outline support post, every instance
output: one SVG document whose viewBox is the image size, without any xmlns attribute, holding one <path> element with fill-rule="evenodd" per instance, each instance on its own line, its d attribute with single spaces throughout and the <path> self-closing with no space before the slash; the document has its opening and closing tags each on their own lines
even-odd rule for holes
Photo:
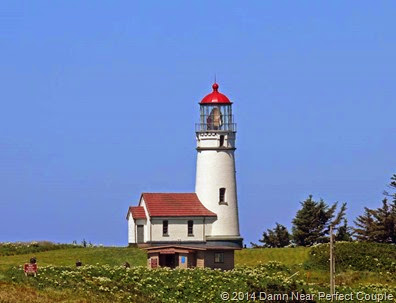
<svg viewBox="0 0 396 303">
<path fill-rule="evenodd" d="M 334 248 L 334 244 L 333 229 L 333 225 L 330 225 L 330 287 L 331 301 L 333 301 L 333 297 L 335 292 L 335 267 Z"/>
</svg>

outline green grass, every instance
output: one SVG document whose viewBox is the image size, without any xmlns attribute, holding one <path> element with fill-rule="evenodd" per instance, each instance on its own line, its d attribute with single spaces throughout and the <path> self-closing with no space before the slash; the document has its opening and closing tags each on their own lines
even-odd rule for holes
<svg viewBox="0 0 396 303">
<path fill-rule="evenodd" d="M 320 266 L 312 267 L 308 269 L 304 265 L 310 261 L 310 252 L 312 248 L 308 247 L 297 247 L 293 248 L 268 248 L 246 249 L 235 252 L 235 264 L 237 267 L 244 266 L 254 266 L 260 263 L 266 263 L 270 261 L 277 261 L 282 263 L 293 269 L 293 271 L 299 271 L 301 277 L 308 282 L 324 286 L 329 283 L 329 273 L 327 269 Z M 374 271 L 369 271 L 365 270 L 359 271 L 348 270 L 337 274 L 336 279 L 336 284 L 339 285 L 357 286 L 360 284 L 374 284 L 376 283 L 396 286 L 396 279 L 393 278 L 383 273 L 380 274 Z"/>
<path fill-rule="evenodd" d="M 83 293 L 68 289 L 58 290 L 48 288 L 45 290 L 38 290 L 34 287 L 30 286 L 12 283 L 5 283 L 0 281 L 0 303 L 52 303 L 57 302 L 80 303 L 106 303 L 110 301 L 105 298 L 101 298 L 96 296 L 94 297 L 89 293 Z"/>
<path fill-rule="evenodd" d="M 10 256 L 0 256 L 0 281 L 1 279 L 1 272 L 4 271 L 13 266 L 22 265 L 29 262 L 29 260 L 33 255 L 36 256 L 38 265 L 41 266 L 51 265 L 58 266 L 74 266 L 77 260 L 79 260 L 85 265 L 106 264 L 114 266 L 115 265 L 121 265 L 127 262 L 132 266 L 143 266 L 147 264 L 146 252 L 137 248 L 117 247 L 79 247 L 77 248 L 71 248 L 26 254 Z"/>
<path fill-rule="evenodd" d="M 107 264 L 108 265 L 121 265 L 127 262 L 132 266 L 146 266 L 146 252 L 142 249 L 122 247 L 79 247 L 77 248 L 70 248 L 24 254 L 9 256 L 0 256 L 0 272 L 5 270 L 13 266 L 21 265 L 29 261 L 32 256 L 36 256 L 39 266 L 53 265 L 56 266 L 73 266 L 78 259 L 85 265 Z M 301 247 L 295 248 L 253 249 L 245 249 L 235 252 L 235 260 L 236 266 L 253 266 L 262 263 L 266 263 L 270 261 L 278 261 L 288 266 L 300 264 L 304 263 L 308 259 L 309 248 Z"/>
<path fill-rule="evenodd" d="M 301 264 L 307 261 L 309 253 L 310 248 L 304 247 L 298 247 L 294 248 L 270 248 L 245 249 L 235 252 L 235 262 L 236 266 L 252 266 L 256 265 L 261 262 L 266 263 L 270 261 L 277 261 L 289 266 Z"/>
<path fill-rule="evenodd" d="M 23 254 L 31 253 L 35 253 L 54 250 L 72 248 L 77 248 L 81 246 L 70 244 L 56 244 L 52 242 L 46 241 L 34 241 L 32 242 L 27 242 L 5 243 L 0 243 L 0 256 L 7 256 Z"/>
<path fill-rule="evenodd" d="M 10 256 L 0 256 L 0 283 L 7 283 L 0 291 L 0 302 L 2 302 L 2 296 L 7 296 L 6 288 L 14 285 L 16 299 L 18 292 L 18 287 L 27 287 L 31 293 L 38 291 L 38 295 L 44 296 L 42 301 L 26 299 L 26 302 L 50 302 L 52 297 L 54 300 L 58 295 L 63 298 L 68 298 L 69 302 L 74 302 L 72 298 L 78 299 L 78 295 L 72 296 L 63 292 L 50 292 L 54 290 L 36 290 L 30 286 L 22 284 L 9 284 L 11 279 L 7 276 L 7 272 L 14 266 L 20 266 L 28 262 L 32 256 L 36 256 L 39 267 L 50 265 L 57 266 L 75 266 L 76 260 L 81 260 L 84 265 L 108 265 L 112 266 L 121 265 L 127 262 L 132 266 L 146 266 L 147 262 L 146 251 L 137 248 L 121 247 L 70 247 L 55 250 L 36 252 L 32 252 L 25 254 L 18 254 Z M 261 263 L 267 263 L 270 261 L 278 261 L 289 267 L 293 273 L 298 271 L 301 279 L 307 282 L 323 287 L 328 287 L 328 271 L 324 268 L 319 268 L 318 266 L 306 267 L 310 260 L 310 252 L 313 248 L 299 247 L 294 248 L 274 248 L 244 249 L 235 252 L 235 263 L 236 267 L 249 266 L 255 266 Z M 344 285 L 352 287 L 357 287 L 361 284 L 378 284 L 396 286 L 396 279 L 387 275 L 370 271 L 366 271 L 348 270 L 337 274 L 336 281 L 336 285 Z M 90 302 L 91 298 L 86 298 L 78 302 Z M 58 302 L 64 302 L 61 298 Z M 11 300 L 4 302 L 15 302 Z"/>
</svg>

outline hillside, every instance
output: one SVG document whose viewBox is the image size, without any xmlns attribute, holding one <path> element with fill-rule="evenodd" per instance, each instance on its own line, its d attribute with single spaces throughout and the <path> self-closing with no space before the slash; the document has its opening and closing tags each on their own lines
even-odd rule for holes
<svg viewBox="0 0 396 303">
<path fill-rule="evenodd" d="M 146 266 L 146 256 L 145 251 L 137 248 L 117 247 L 78 247 L 72 248 L 57 249 L 40 252 L 35 252 L 1 257 L 0 271 L 3 271 L 12 266 L 17 266 L 26 263 L 33 256 L 37 257 L 38 263 L 42 266 L 52 265 L 57 266 L 71 266 L 75 264 L 76 260 L 80 260 L 85 265 L 94 265 L 98 264 L 102 265 L 106 264 L 112 266 L 121 265 L 127 262 L 132 266 Z M 266 263 L 270 261 L 277 261 L 287 265 L 293 265 L 300 264 L 306 261 L 308 257 L 309 248 L 301 247 L 297 248 L 285 248 L 263 249 L 247 249 L 236 251 L 235 258 L 236 266 L 253 266 L 262 263 Z"/>
<path fill-rule="evenodd" d="M 114 266 L 123 264 L 127 262 L 133 266 L 144 266 L 146 263 L 146 256 L 145 252 L 137 248 L 115 247 L 78 247 L 76 248 L 71 248 L 61 249 L 39 252 L 9 256 L 2 256 L 0 264 L 0 272 L 5 270 L 13 266 L 21 265 L 29 261 L 32 256 L 36 257 L 40 266 L 45 266 L 49 265 L 58 266 L 74 266 L 77 260 L 79 260 L 85 265 L 90 265 L 103 264 Z"/>
<path fill-rule="evenodd" d="M 209 301 L 218 302 L 220 290 L 239 289 L 245 291 L 283 291 L 287 292 L 301 290 L 312 292 L 328 291 L 328 274 L 326 262 L 326 245 L 310 248 L 244 249 L 236 252 L 236 270 L 229 272 L 222 272 L 210 270 L 146 270 L 146 253 L 138 248 L 116 247 L 55 247 L 41 251 L 36 246 L 30 254 L 28 247 L 15 249 L 19 254 L 5 256 L 0 244 L 0 302 L 107 302 L 110 296 L 115 296 L 115 302 L 144 302 L 148 300 L 152 302 L 160 301 L 169 302 L 181 300 L 193 302 L 199 298 L 199 293 Z M 383 265 L 393 272 L 383 272 L 379 270 L 360 270 L 356 267 L 349 270 L 346 261 L 353 259 L 360 260 L 366 255 L 373 259 L 375 255 L 393 256 L 396 251 L 395 246 L 365 245 L 363 250 L 358 244 L 345 244 L 342 250 L 343 270 L 337 273 L 336 283 L 343 286 L 337 290 L 344 292 L 361 289 L 369 293 L 382 289 L 396 294 L 396 276 L 393 271 L 393 262 L 385 257 L 380 259 Z M 20 267 L 34 255 L 37 259 L 41 273 L 37 278 L 25 277 Z M 121 266 L 127 261 L 133 268 L 127 270 Z M 80 268 L 75 267 L 76 260 L 81 260 L 84 266 Z M 151 287 L 155 287 L 162 292 L 153 294 Z M 191 281 L 188 285 L 184 281 Z"/>
</svg>

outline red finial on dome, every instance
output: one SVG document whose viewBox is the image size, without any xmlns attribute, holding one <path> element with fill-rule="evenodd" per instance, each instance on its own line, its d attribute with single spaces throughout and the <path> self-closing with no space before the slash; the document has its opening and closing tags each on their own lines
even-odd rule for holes
<svg viewBox="0 0 396 303">
<path fill-rule="evenodd" d="M 200 103 L 201 104 L 232 104 L 228 98 L 223 94 L 219 92 L 218 91 L 219 86 L 216 82 L 212 85 L 213 91 L 213 92 L 204 97 Z"/>
</svg>

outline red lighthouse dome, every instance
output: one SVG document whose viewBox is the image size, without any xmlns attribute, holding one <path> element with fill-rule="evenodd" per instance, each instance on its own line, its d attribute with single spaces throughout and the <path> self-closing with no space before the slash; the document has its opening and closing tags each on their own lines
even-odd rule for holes
<svg viewBox="0 0 396 303">
<path fill-rule="evenodd" d="M 232 104 L 228 98 L 228 97 L 218 91 L 219 85 L 216 83 L 212 84 L 213 92 L 207 95 L 201 100 L 200 104 Z"/>
</svg>

